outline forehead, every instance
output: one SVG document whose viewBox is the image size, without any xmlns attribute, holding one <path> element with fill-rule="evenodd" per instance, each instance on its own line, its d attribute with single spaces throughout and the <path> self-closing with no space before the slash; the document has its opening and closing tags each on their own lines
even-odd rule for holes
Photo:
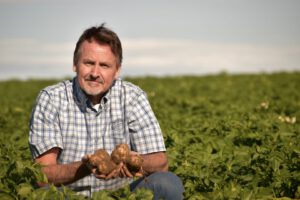
<svg viewBox="0 0 300 200">
<path fill-rule="evenodd" d="M 111 48 L 108 44 L 102 43 L 100 43 L 92 39 L 93 40 L 86 40 L 81 43 L 78 49 L 77 58 L 77 62 L 81 60 L 81 61 L 85 59 L 97 60 L 103 62 L 108 62 L 112 64 L 112 65 L 116 65 L 119 67 L 120 65 L 118 61 L 118 57 L 114 54 Z"/>
<path fill-rule="evenodd" d="M 86 40 L 81 44 L 79 49 L 80 53 L 92 53 L 92 52 L 97 53 L 101 53 L 112 54 L 113 56 L 113 53 L 110 46 L 108 44 L 100 43 L 97 42 L 93 40 L 90 41 Z"/>
</svg>

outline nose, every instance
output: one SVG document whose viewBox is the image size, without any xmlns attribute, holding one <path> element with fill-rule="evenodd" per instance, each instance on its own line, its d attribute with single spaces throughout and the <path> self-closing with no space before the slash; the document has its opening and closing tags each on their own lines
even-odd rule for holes
<svg viewBox="0 0 300 200">
<path fill-rule="evenodd" d="M 99 77 L 100 75 L 100 71 L 98 67 L 96 66 L 94 66 L 92 67 L 90 72 L 91 76 L 95 77 Z"/>
</svg>

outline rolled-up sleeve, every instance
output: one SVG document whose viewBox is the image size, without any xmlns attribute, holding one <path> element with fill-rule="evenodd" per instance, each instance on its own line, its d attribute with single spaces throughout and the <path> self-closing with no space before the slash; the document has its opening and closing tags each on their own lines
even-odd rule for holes
<svg viewBox="0 0 300 200">
<path fill-rule="evenodd" d="M 63 148 L 62 139 L 58 122 L 58 107 L 54 104 L 57 102 L 53 96 L 52 98 L 49 93 L 45 91 L 41 91 L 37 99 L 36 104 L 32 112 L 29 127 L 29 145 L 30 149 L 33 159 L 34 159 L 40 155 L 54 147 L 58 147 L 62 149 Z"/>
<path fill-rule="evenodd" d="M 166 150 L 162 133 L 160 126 L 151 107 L 146 95 L 143 91 L 131 102 L 131 111 L 128 117 L 128 125 L 130 134 L 131 144 L 132 148 L 136 151 L 142 154 L 145 154 L 157 152 L 164 151 Z"/>
</svg>

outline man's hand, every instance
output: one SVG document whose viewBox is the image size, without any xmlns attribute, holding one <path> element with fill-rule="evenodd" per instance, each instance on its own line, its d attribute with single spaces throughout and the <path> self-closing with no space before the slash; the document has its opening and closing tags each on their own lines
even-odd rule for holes
<svg viewBox="0 0 300 200">
<path fill-rule="evenodd" d="M 109 179 L 117 178 L 118 177 L 122 177 L 120 176 L 121 172 L 120 173 L 123 163 L 120 163 L 119 165 L 108 174 L 107 175 L 101 174 L 98 173 L 97 168 L 92 168 L 91 171 L 93 173 L 96 178 L 108 180 Z"/>
<path fill-rule="evenodd" d="M 105 159 L 101 158 L 98 157 L 93 154 L 89 155 L 85 155 L 82 159 L 82 161 L 96 178 L 108 180 L 109 179 L 120 177 L 122 178 L 129 177 L 129 178 L 136 177 L 141 177 L 145 175 L 145 174 L 142 167 L 143 160 L 139 155 L 137 152 L 131 151 L 128 157 L 125 161 L 118 164 L 113 163 L 113 162 L 109 157 Z"/>
<path fill-rule="evenodd" d="M 92 173 L 96 178 L 108 180 L 109 179 L 111 179 L 119 177 L 123 178 L 127 177 L 131 178 L 135 176 L 136 177 L 142 177 L 143 175 L 141 171 L 138 172 L 133 174 L 131 173 L 123 162 L 121 162 L 112 172 L 106 175 L 98 173 L 97 168 L 91 168 L 91 171 Z"/>
<path fill-rule="evenodd" d="M 142 168 L 142 166 L 139 171 L 135 173 L 130 172 L 127 167 L 126 165 L 123 165 L 121 169 L 121 173 L 122 177 L 131 177 L 129 178 L 136 177 L 142 177 L 144 176 Z"/>
<path fill-rule="evenodd" d="M 124 163 L 121 169 L 121 173 L 122 177 L 131 177 L 129 178 L 136 177 L 140 177 L 144 176 L 143 170 L 141 165 L 141 167 L 140 167 L 139 171 L 135 172 L 131 172 L 127 167 Z M 130 156 L 140 155 L 138 153 L 134 151 L 130 151 Z"/>
<path fill-rule="evenodd" d="M 120 174 L 120 170 L 122 167 L 122 163 L 119 163 L 121 164 L 115 166 L 113 170 L 107 174 L 100 174 L 99 171 L 96 166 L 91 164 L 90 159 L 92 155 L 85 155 L 82 159 L 82 161 L 87 167 L 93 175 L 97 178 L 101 179 L 105 179 L 105 180 L 118 177 Z M 100 164 L 99 162 L 98 164 Z"/>
</svg>

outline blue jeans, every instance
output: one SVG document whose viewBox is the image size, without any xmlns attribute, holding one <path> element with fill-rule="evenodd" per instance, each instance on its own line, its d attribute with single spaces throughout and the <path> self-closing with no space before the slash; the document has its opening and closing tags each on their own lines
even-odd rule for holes
<svg viewBox="0 0 300 200">
<path fill-rule="evenodd" d="M 183 185 L 179 177 L 174 174 L 170 172 L 157 172 L 145 177 L 143 177 L 131 183 L 130 186 L 131 191 L 133 191 L 138 188 L 144 188 L 149 189 L 153 191 L 153 199 L 156 200 L 160 199 L 169 200 L 179 200 L 183 199 L 183 195 L 184 189 Z"/>
</svg>

